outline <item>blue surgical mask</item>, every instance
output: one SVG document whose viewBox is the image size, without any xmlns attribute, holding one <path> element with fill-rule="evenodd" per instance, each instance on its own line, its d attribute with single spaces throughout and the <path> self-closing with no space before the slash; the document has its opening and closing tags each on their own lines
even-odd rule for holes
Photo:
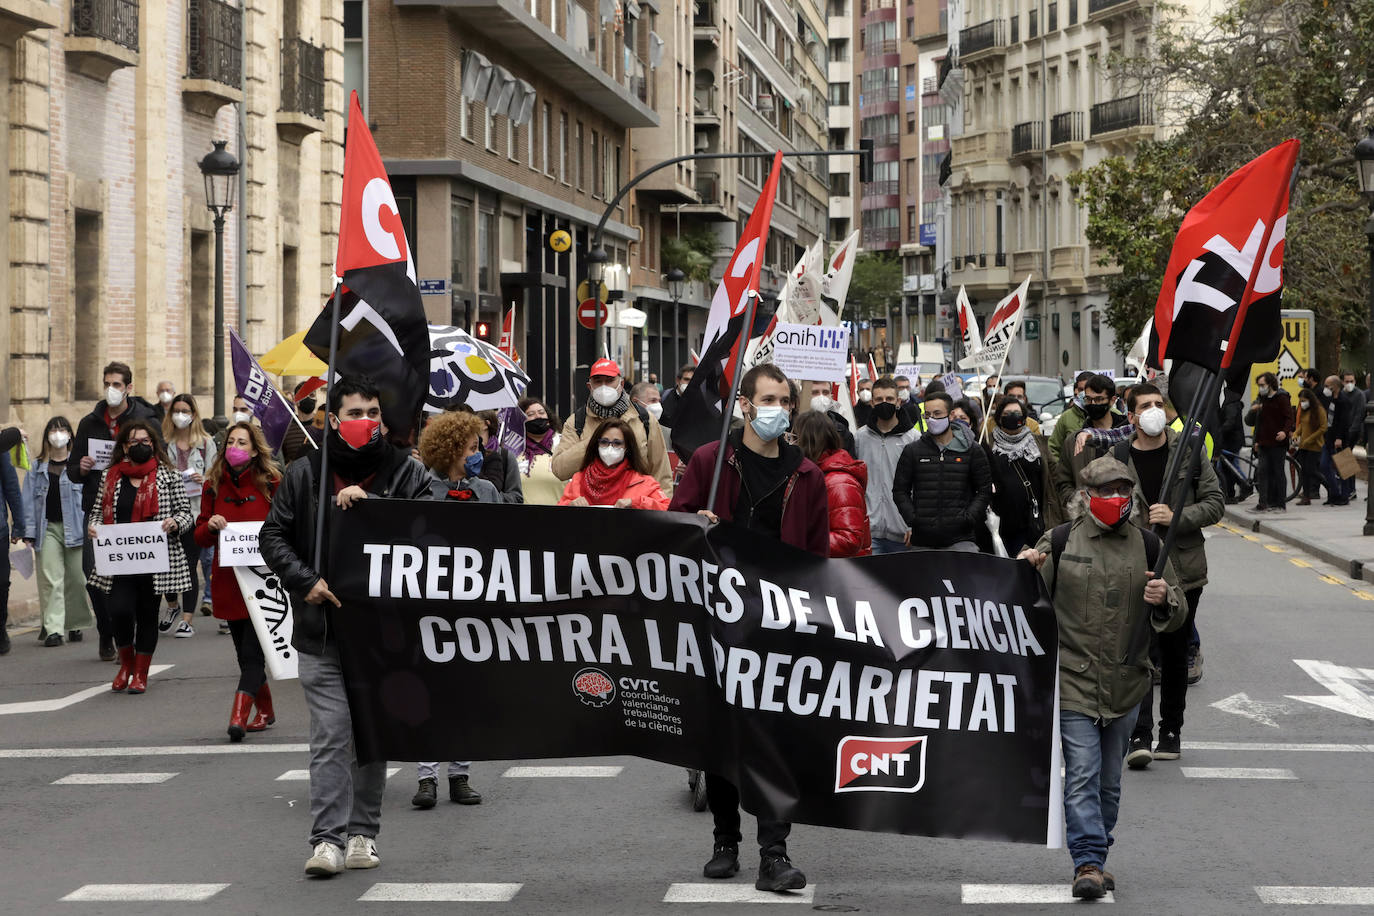
<svg viewBox="0 0 1374 916">
<path fill-rule="evenodd" d="M 464 462 L 464 468 L 467 477 L 474 477 L 480 474 L 483 468 L 484 456 L 480 451 L 472 455 L 467 456 Z"/>
<path fill-rule="evenodd" d="M 929 432 L 936 436 L 941 435 L 947 431 L 950 421 L 948 417 L 940 418 L 927 418 L 926 422 Z"/>
<path fill-rule="evenodd" d="M 790 418 L 787 410 L 779 406 L 756 406 L 755 411 L 755 416 L 751 421 L 751 426 L 759 437 L 765 441 L 771 441 L 776 439 L 784 433 L 790 426 Z"/>
</svg>

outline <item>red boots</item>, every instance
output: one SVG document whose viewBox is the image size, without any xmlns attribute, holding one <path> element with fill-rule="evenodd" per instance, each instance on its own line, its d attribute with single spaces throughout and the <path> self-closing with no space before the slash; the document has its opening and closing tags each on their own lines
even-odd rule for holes
<svg viewBox="0 0 1374 916">
<path fill-rule="evenodd" d="M 227 732 L 232 742 L 238 743 L 243 739 L 247 726 L 247 719 L 254 700 L 253 695 L 240 691 L 235 693 Z"/>
<path fill-rule="evenodd" d="M 265 680 L 253 699 L 257 708 L 257 714 L 247 726 L 247 732 L 258 732 L 264 730 L 275 723 L 275 716 L 272 704 L 272 695 L 268 684 Z"/>
<path fill-rule="evenodd" d="M 151 654 L 136 653 L 134 657 L 133 673 L 128 685 L 128 693 L 133 694 L 143 694 L 147 688 L 147 680 L 152 657 Z"/>
<path fill-rule="evenodd" d="M 135 663 L 135 653 L 132 646 L 118 647 L 118 656 L 120 667 L 112 683 L 112 691 L 121 692 L 128 687 Z"/>
</svg>

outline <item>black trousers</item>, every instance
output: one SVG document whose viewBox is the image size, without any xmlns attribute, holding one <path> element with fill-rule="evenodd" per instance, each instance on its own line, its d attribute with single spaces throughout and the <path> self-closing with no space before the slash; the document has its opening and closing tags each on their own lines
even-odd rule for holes
<svg viewBox="0 0 1374 916">
<path fill-rule="evenodd" d="M 265 665 L 265 657 L 256 633 L 250 620 L 244 619 L 227 621 L 233 641 L 240 671 L 238 691 L 255 695 L 266 680 Z"/>
<path fill-rule="evenodd" d="M 114 637 L 114 632 L 109 613 L 107 603 L 108 599 L 105 593 L 91 586 L 87 585 L 86 589 L 91 602 L 94 615 L 96 619 L 98 634 L 102 637 Z M 82 563 L 83 572 L 88 578 L 94 570 L 94 547 L 92 539 L 88 537 L 84 540 Z"/>
<path fill-rule="evenodd" d="M 178 596 L 180 610 L 185 613 L 191 613 L 196 610 L 201 592 L 199 578 L 199 573 L 201 548 L 197 545 L 194 539 L 194 528 L 181 534 L 180 539 L 187 561 L 190 570 L 191 588 Z"/>
<path fill-rule="evenodd" d="M 1295 454 L 1302 468 L 1302 489 L 1305 496 L 1309 499 L 1320 497 L 1323 478 L 1321 471 L 1321 455 L 1319 451 L 1300 450 Z"/>
<path fill-rule="evenodd" d="M 742 839 L 738 789 L 732 783 L 718 775 L 706 773 L 708 803 L 714 819 L 714 842 L 738 845 Z M 757 822 L 757 836 L 761 855 L 786 855 L 786 840 L 790 833 L 791 826 L 789 822 L 766 820 L 760 817 Z"/>
<path fill-rule="evenodd" d="M 123 647 L 133 645 L 137 653 L 151 655 L 155 651 L 158 640 L 158 614 L 161 596 L 155 592 L 152 573 L 128 576 L 117 576 L 112 579 L 113 586 L 106 600 L 116 646 Z"/>
<path fill-rule="evenodd" d="M 1259 446 L 1259 459 L 1264 478 L 1261 490 L 1261 502 L 1270 507 L 1283 507 L 1286 501 L 1287 477 L 1286 461 L 1287 449 L 1286 444 Z"/>
<path fill-rule="evenodd" d="M 1157 647 L 1161 674 L 1159 727 L 1161 732 L 1181 733 L 1186 705 L 1188 654 L 1198 607 L 1203 589 L 1197 588 L 1185 592 L 1188 609 L 1187 617 L 1182 626 L 1171 632 L 1155 634 L 1154 640 Z M 1153 734 L 1153 710 L 1154 688 L 1151 684 L 1140 705 L 1133 736 L 1149 741 Z"/>
</svg>

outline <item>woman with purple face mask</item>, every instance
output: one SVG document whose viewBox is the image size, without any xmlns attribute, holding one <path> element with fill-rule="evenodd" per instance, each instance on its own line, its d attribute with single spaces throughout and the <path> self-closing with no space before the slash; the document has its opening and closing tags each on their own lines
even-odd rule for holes
<svg viewBox="0 0 1374 916">
<path fill-rule="evenodd" d="M 265 521 L 281 478 L 262 433 L 250 421 L 232 424 L 226 432 L 224 451 L 207 471 L 194 533 L 195 542 L 202 548 L 216 547 L 221 532 L 229 523 Z M 240 742 L 246 732 L 261 731 L 275 722 L 271 693 L 266 680 L 264 652 L 248 615 L 233 567 L 221 567 L 218 550 L 211 580 L 214 616 L 228 623 L 241 671 L 227 731 L 231 741 Z M 259 713 L 250 723 L 247 716 L 255 705 Z"/>
</svg>

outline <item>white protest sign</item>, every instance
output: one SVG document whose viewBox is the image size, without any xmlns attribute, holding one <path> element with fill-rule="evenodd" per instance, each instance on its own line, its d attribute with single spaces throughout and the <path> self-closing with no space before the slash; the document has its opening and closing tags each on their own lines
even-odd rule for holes
<svg viewBox="0 0 1374 916">
<path fill-rule="evenodd" d="M 951 372 L 941 377 L 940 381 L 945 385 L 946 391 L 955 402 L 963 398 L 962 379 L 958 374 Z"/>
<path fill-rule="evenodd" d="M 922 364 L 914 363 L 900 363 L 895 366 L 892 372 L 892 377 L 904 377 L 914 383 L 918 382 L 921 376 Z"/>
<path fill-rule="evenodd" d="M 88 454 L 93 460 L 93 470 L 103 470 L 109 467 L 114 446 L 114 440 L 89 439 Z"/>
<path fill-rule="evenodd" d="M 774 364 L 791 378 L 815 381 L 841 382 L 845 380 L 848 366 L 848 328 L 842 327 L 789 324 L 778 324 L 774 334 Z"/>
<path fill-rule="evenodd" d="M 95 569 L 99 576 L 118 576 L 169 572 L 168 536 L 162 529 L 160 520 L 125 524 L 97 525 L 94 546 Z"/>
<path fill-rule="evenodd" d="M 257 638 L 263 650 L 269 675 L 275 680 L 294 679 L 298 677 L 298 663 L 295 651 L 291 644 L 293 621 L 290 598 L 277 576 L 267 566 L 236 566 L 234 573 Z"/>
<path fill-rule="evenodd" d="M 262 522 L 229 522 L 220 532 L 218 550 L 219 564 L 224 567 L 263 566 L 264 562 L 259 551 L 258 540 Z"/>
</svg>

